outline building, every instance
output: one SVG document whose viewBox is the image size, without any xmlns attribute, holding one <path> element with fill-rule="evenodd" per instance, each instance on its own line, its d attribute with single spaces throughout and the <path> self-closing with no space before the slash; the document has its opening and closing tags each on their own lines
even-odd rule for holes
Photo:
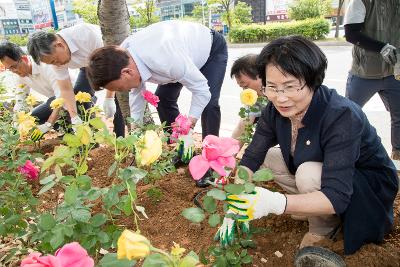
<svg viewBox="0 0 400 267">
<path fill-rule="evenodd" d="M 192 15 L 192 11 L 195 3 L 201 3 L 201 1 L 197 0 L 160 0 L 157 6 L 160 10 L 160 16 L 161 20 L 167 20 L 181 18 L 185 16 L 189 16 Z"/>
<path fill-rule="evenodd" d="M 73 0 L 54 0 L 56 15 L 59 29 L 66 28 L 75 25 L 79 20 L 79 16 L 73 12 Z"/>
</svg>

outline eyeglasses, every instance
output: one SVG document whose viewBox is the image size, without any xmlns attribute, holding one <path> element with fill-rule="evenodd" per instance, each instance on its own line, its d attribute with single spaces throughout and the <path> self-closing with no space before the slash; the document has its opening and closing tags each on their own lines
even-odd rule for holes
<svg viewBox="0 0 400 267">
<path fill-rule="evenodd" d="M 279 92 L 280 92 L 287 97 L 295 97 L 299 91 L 301 91 L 306 86 L 306 82 L 304 85 L 300 86 L 289 85 L 281 89 L 280 90 L 278 86 L 269 85 L 267 86 L 263 86 L 262 89 L 263 93 L 268 97 L 272 97 L 277 96 Z"/>
<path fill-rule="evenodd" d="M 11 71 L 16 71 L 18 67 L 19 63 L 20 65 L 21 59 L 19 59 L 16 63 L 12 65 L 5 69 Z"/>
</svg>

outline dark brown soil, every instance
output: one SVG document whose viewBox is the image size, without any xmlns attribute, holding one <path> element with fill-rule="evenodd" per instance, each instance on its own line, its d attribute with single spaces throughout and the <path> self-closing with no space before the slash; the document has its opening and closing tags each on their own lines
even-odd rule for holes
<svg viewBox="0 0 400 267">
<path fill-rule="evenodd" d="M 149 219 L 143 219 L 140 223 L 140 231 L 151 241 L 153 246 L 169 250 L 174 241 L 189 250 L 193 250 L 198 253 L 202 250 L 206 250 L 214 244 L 213 237 L 217 229 L 209 227 L 206 220 L 200 224 L 193 224 L 181 216 L 182 209 L 195 206 L 192 201 L 195 194 L 201 190 L 196 187 L 186 168 L 180 168 L 177 172 L 164 177 L 154 184 L 162 190 L 162 198 L 159 202 L 151 198 L 144 192 L 153 185 L 146 185 L 142 183 L 138 185 L 138 205 L 144 206 Z M 258 247 L 249 251 L 254 257 L 253 266 L 292 266 L 298 246 L 303 236 L 308 231 L 307 222 L 294 220 L 288 215 L 278 216 L 272 215 L 252 223 L 256 226 L 270 230 L 254 237 Z M 395 223 L 393 232 L 387 236 L 383 244 L 378 245 L 374 244 L 365 245 L 355 254 L 344 258 L 347 266 L 400 266 L 400 195 L 398 195 L 395 204 Z M 113 150 L 102 146 L 92 151 L 89 175 L 93 180 L 93 186 L 103 187 L 111 184 L 114 177 L 107 177 L 108 167 L 113 163 Z M 343 257 L 343 249 L 342 240 L 337 242 L 323 245 L 328 247 Z M 44 199 L 47 203 L 56 203 L 59 193 L 54 194 L 45 194 Z M 125 218 L 121 220 L 129 228 L 133 227 L 132 218 Z M 278 251 L 284 256 L 279 257 L 274 254 Z M 271 182 L 268 186 L 274 186 Z"/>
</svg>

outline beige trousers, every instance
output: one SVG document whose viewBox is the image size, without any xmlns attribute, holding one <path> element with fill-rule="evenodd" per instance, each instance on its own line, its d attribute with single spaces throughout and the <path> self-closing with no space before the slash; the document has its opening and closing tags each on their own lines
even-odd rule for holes
<svg viewBox="0 0 400 267">
<path fill-rule="evenodd" d="M 299 194 L 308 193 L 320 190 L 321 184 L 322 162 L 306 162 L 300 165 L 297 170 L 295 175 L 292 175 L 289 171 L 283 158 L 280 148 L 274 147 L 269 149 L 261 168 L 269 168 L 273 173 L 275 182 L 290 194 Z M 339 224 L 341 219 L 336 215 L 325 215 L 323 216 L 316 216 L 308 217 L 309 227 L 309 232 L 316 234 L 325 236 L 331 234 Z"/>
</svg>

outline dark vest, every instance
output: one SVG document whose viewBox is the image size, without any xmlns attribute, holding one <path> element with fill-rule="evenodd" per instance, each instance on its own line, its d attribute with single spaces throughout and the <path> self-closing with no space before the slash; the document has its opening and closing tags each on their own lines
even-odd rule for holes
<svg viewBox="0 0 400 267">
<path fill-rule="evenodd" d="M 362 32 L 366 35 L 376 40 L 393 45 L 400 51 L 400 0 L 362 0 L 366 9 L 366 15 Z M 395 73 L 392 65 L 386 63 L 382 58 L 381 54 L 373 51 L 369 51 L 355 45 L 353 48 L 353 61 L 351 71 L 351 73 L 359 77 L 370 79 L 378 79 L 393 75 Z"/>
</svg>

